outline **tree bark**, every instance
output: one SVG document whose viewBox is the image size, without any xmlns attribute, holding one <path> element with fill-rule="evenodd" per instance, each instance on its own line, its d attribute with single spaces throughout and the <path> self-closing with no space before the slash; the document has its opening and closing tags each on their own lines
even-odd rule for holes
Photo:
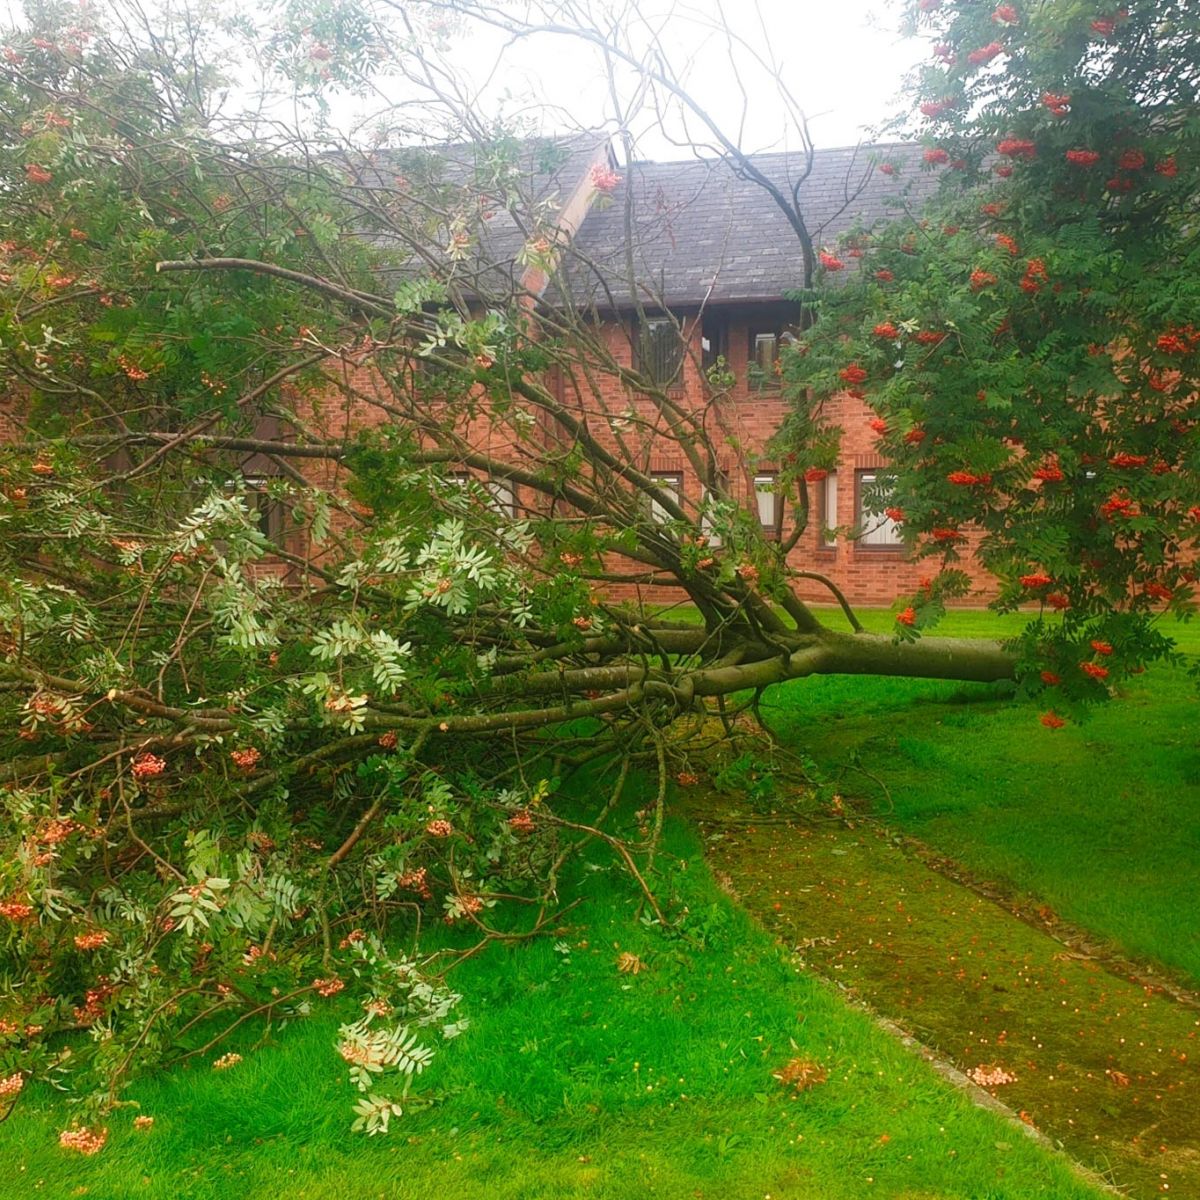
<svg viewBox="0 0 1200 1200">
<path fill-rule="evenodd" d="M 844 634 L 827 630 L 821 637 L 827 657 L 820 674 L 866 674 L 947 679 L 978 682 L 990 682 L 1014 679 L 1017 659 L 1000 641 L 946 637 L 923 637 L 913 641 L 897 641 L 886 636 L 868 633 Z"/>
</svg>

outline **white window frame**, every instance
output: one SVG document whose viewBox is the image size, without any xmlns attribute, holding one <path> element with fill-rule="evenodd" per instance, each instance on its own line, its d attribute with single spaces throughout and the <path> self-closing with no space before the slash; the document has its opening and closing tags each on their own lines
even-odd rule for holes
<svg viewBox="0 0 1200 1200">
<path fill-rule="evenodd" d="M 877 512 L 869 508 L 866 495 L 867 489 L 876 486 L 881 474 L 887 475 L 878 469 L 856 471 L 856 497 L 859 534 L 856 545 L 872 550 L 895 550 L 904 548 L 904 540 L 898 524 L 882 512 Z"/>
<path fill-rule="evenodd" d="M 702 487 L 702 495 L 700 524 L 702 534 L 708 539 L 707 543 L 710 548 L 717 549 L 723 547 L 723 539 L 715 529 L 711 514 L 713 505 L 717 502 L 717 498 L 706 487 Z"/>
<path fill-rule="evenodd" d="M 511 519 L 515 519 L 517 510 L 516 489 L 512 481 L 504 478 L 490 477 L 483 483 L 489 497 L 488 507 L 498 515 Z"/>
<path fill-rule="evenodd" d="M 755 473 L 753 480 L 755 492 L 755 509 L 762 529 L 773 534 L 777 533 L 782 524 L 783 506 L 783 498 L 774 488 L 778 481 L 778 471 L 761 471 Z"/>
<path fill-rule="evenodd" d="M 659 490 L 667 493 L 678 506 L 681 502 L 683 487 L 683 477 L 682 472 L 670 471 L 672 472 L 652 472 L 650 478 Z M 650 498 L 649 505 L 650 517 L 657 524 L 666 524 L 671 520 L 675 519 L 656 499 Z"/>
<path fill-rule="evenodd" d="M 838 525 L 838 472 L 832 469 L 821 482 L 821 528 L 819 532 L 819 544 L 822 548 L 835 549 L 838 543 L 837 529 Z"/>
</svg>

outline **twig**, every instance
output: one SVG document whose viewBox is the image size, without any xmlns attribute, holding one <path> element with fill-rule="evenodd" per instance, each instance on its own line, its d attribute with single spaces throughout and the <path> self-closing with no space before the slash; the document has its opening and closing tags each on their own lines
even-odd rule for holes
<svg viewBox="0 0 1200 1200">
<path fill-rule="evenodd" d="M 604 841 L 618 851 L 638 884 L 661 926 L 665 928 L 668 922 L 627 847 L 623 841 L 593 826 L 571 821 L 553 814 L 543 814 L 542 819 L 548 820 L 555 824 L 589 834 Z"/>
</svg>

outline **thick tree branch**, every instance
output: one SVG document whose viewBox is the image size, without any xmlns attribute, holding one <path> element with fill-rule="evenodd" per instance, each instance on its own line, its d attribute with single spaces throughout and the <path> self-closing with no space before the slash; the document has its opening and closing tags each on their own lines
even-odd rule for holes
<svg viewBox="0 0 1200 1200">
<path fill-rule="evenodd" d="M 157 273 L 243 270 L 284 280 L 339 301 L 351 309 L 371 316 L 393 318 L 396 314 L 394 305 L 389 304 L 385 298 L 346 288 L 319 277 L 258 260 L 227 257 L 215 257 L 190 260 L 165 260 L 157 262 L 155 268 Z"/>
</svg>

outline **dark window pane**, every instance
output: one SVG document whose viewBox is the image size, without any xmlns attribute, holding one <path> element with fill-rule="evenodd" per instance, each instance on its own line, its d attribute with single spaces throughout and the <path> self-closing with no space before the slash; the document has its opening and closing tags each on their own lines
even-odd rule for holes
<svg viewBox="0 0 1200 1200">
<path fill-rule="evenodd" d="M 702 327 L 702 366 L 705 372 L 712 370 L 723 359 L 728 364 L 728 326 L 722 318 L 706 317 Z"/>
<path fill-rule="evenodd" d="M 246 489 L 246 503 L 251 516 L 262 535 L 274 544 L 281 545 L 283 540 L 285 511 L 283 502 L 271 496 L 268 490 L 268 479 L 261 477 L 247 477 L 245 481 Z"/>
<path fill-rule="evenodd" d="M 676 382 L 682 365 L 684 349 L 674 322 L 666 318 L 653 318 L 645 320 L 641 328 L 638 344 L 639 358 L 639 369 L 658 385 L 663 386 Z"/>
</svg>

